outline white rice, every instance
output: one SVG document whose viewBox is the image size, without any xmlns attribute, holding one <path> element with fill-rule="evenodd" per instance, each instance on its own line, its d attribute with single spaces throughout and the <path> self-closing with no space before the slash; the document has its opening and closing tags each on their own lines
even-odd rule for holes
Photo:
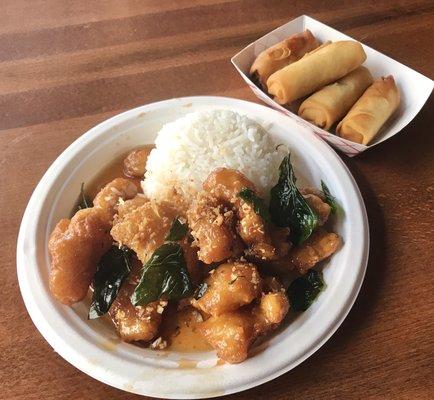
<svg viewBox="0 0 434 400">
<path fill-rule="evenodd" d="M 159 132 L 155 142 L 156 148 L 151 151 L 146 167 L 147 171 L 142 182 L 143 192 L 151 199 L 162 200 L 169 197 L 173 192 L 173 188 L 188 198 L 192 194 L 200 190 L 203 182 L 212 171 L 219 167 L 226 167 L 238 170 L 253 182 L 261 195 L 267 197 L 270 189 L 276 182 L 278 177 L 278 168 L 283 156 L 276 150 L 276 145 L 268 133 L 256 122 L 231 110 L 211 110 L 191 113 L 163 126 Z"/>
</svg>

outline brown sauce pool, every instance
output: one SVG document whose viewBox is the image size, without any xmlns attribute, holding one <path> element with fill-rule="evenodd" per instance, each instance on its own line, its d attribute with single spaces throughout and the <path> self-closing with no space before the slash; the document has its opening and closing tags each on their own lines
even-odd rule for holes
<svg viewBox="0 0 434 400">
<path fill-rule="evenodd" d="M 86 184 L 85 190 L 88 196 L 93 199 L 100 190 L 108 183 L 115 179 L 120 177 L 130 179 L 134 183 L 135 183 L 140 193 L 142 192 L 140 184 L 141 179 L 131 177 L 125 175 L 124 170 L 124 160 L 129 153 L 133 150 L 137 150 L 135 148 L 119 156 L 113 160 L 101 170 L 99 174 L 87 185 Z M 139 149 L 146 148 L 152 149 L 155 145 L 148 145 L 139 148 Z"/>
<path fill-rule="evenodd" d="M 185 307 L 181 310 L 177 311 L 175 306 L 171 306 L 166 309 L 163 315 L 163 321 L 160 330 L 160 336 L 169 343 L 165 350 L 170 350 L 180 352 L 200 352 L 212 350 L 197 331 L 197 324 L 202 321 L 202 316 L 197 310 L 190 306 Z M 140 179 L 126 176 L 124 172 L 124 160 L 131 151 L 138 149 L 147 149 L 152 150 L 154 144 L 132 149 L 116 158 L 102 169 L 95 179 L 85 186 L 85 192 L 92 200 L 100 190 L 108 183 L 114 179 L 120 177 L 129 179 L 135 183 L 140 193 L 142 192 L 140 184 Z M 112 329 L 116 330 L 111 321 L 108 314 L 102 317 L 104 323 L 110 324 Z M 90 304 L 92 295 L 90 293 L 85 300 Z M 132 343 L 142 347 L 148 344 L 138 343 Z"/>
</svg>

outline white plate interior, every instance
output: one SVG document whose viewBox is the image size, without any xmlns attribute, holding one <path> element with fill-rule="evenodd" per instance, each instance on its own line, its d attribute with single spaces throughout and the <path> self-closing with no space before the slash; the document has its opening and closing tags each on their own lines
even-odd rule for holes
<svg viewBox="0 0 434 400">
<path fill-rule="evenodd" d="M 18 273 L 21 291 L 30 315 L 38 329 L 54 349 L 69 362 L 94 378 L 121 389 L 150 396 L 170 398 L 204 398 L 237 392 L 265 382 L 293 368 L 319 348 L 339 326 L 351 308 L 362 282 L 366 266 L 369 244 L 366 214 L 361 196 L 353 179 L 345 166 L 332 150 L 319 139 L 307 133 L 282 114 L 260 105 L 233 99 L 214 97 L 192 97 L 165 101 L 144 106 L 116 116 L 92 129 L 72 144 L 53 164 L 44 176 L 32 196 L 22 221 L 17 250 Z M 342 206 L 345 215 L 334 222 L 334 230 L 343 237 L 345 244 L 324 268 L 324 277 L 328 287 L 310 309 L 296 318 L 284 329 L 269 338 L 255 356 L 238 365 L 216 365 L 217 359 L 213 352 L 195 353 L 157 352 L 120 342 L 115 333 L 105 322 L 87 320 L 87 307 L 81 303 L 71 308 L 63 306 L 50 297 L 48 285 L 49 259 L 47 244 L 49 234 L 58 220 L 69 215 L 77 197 L 81 182 L 88 182 L 113 158 L 137 146 L 153 142 L 161 125 L 189 112 L 210 107 L 232 109 L 261 122 L 278 143 L 285 143 L 290 149 L 300 183 L 319 186 L 321 179 L 325 181 Z"/>
</svg>

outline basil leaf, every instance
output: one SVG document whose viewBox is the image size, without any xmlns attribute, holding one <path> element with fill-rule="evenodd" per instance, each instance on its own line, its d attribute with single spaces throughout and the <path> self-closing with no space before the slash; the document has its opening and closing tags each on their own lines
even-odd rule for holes
<svg viewBox="0 0 434 400">
<path fill-rule="evenodd" d="M 291 231 L 291 240 L 295 245 L 299 245 L 310 236 L 318 224 L 318 217 L 308 204 L 302 195 L 298 190 L 295 184 L 296 180 L 290 160 L 289 153 L 283 160 L 279 168 L 280 174 L 278 182 L 270 191 L 270 212 L 273 222 L 280 227 L 289 227 Z"/>
<path fill-rule="evenodd" d="M 91 202 L 86 195 L 84 191 L 84 184 L 82 181 L 81 185 L 79 201 L 77 207 L 78 211 L 79 210 L 92 207 Z"/>
<path fill-rule="evenodd" d="M 331 208 L 331 213 L 335 215 L 338 209 L 338 205 L 334 196 L 332 196 L 327 186 L 324 181 L 321 180 L 321 187 L 325 197 L 326 202 Z"/>
<path fill-rule="evenodd" d="M 173 221 L 169 232 L 165 239 L 167 241 L 178 241 L 183 239 L 187 233 L 188 227 L 186 223 L 185 224 L 180 221 L 179 217 L 176 217 Z"/>
<path fill-rule="evenodd" d="M 195 300 L 199 300 L 205 293 L 208 288 L 208 284 L 206 282 L 202 282 L 197 288 L 195 292 L 194 297 Z"/>
<path fill-rule="evenodd" d="M 264 221 L 269 222 L 270 218 L 269 212 L 264 202 L 264 200 L 257 196 L 252 190 L 247 188 L 243 188 L 238 194 L 239 197 L 247 203 L 252 206 L 256 214 L 260 216 Z"/>
<path fill-rule="evenodd" d="M 131 266 L 130 262 L 131 256 L 131 251 L 124 249 L 120 249 L 116 246 L 112 246 L 110 250 L 104 254 L 98 266 L 98 268 L 93 280 L 93 295 L 88 317 L 90 319 L 95 319 L 108 312 L 112 303 L 116 298 L 122 284 L 129 274 L 131 270 Z"/>
<path fill-rule="evenodd" d="M 188 274 L 182 248 L 178 243 L 168 242 L 159 247 L 152 255 L 144 266 L 141 278 L 131 297 L 131 301 L 133 305 L 144 305 L 157 300 L 164 294 L 168 300 L 179 300 L 190 295 L 192 291 L 193 287 Z"/>
<path fill-rule="evenodd" d="M 315 300 L 321 291 L 325 288 L 325 284 L 323 280 L 322 273 L 316 270 L 310 269 L 305 276 L 297 278 L 292 282 L 288 289 L 288 294 L 291 306 L 294 311 L 306 311 Z"/>
</svg>

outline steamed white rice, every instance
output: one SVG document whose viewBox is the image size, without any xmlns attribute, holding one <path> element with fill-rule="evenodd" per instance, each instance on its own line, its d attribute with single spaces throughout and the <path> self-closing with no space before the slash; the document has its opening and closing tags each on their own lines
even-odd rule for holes
<svg viewBox="0 0 434 400">
<path fill-rule="evenodd" d="M 156 148 L 152 150 L 147 162 L 145 178 L 142 182 L 143 191 L 150 199 L 163 200 L 171 196 L 173 189 L 188 197 L 201 189 L 201 185 L 211 171 L 219 167 L 226 167 L 238 170 L 253 182 L 262 196 L 267 196 L 271 187 L 276 183 L 278 176 L 278 168 L 282 157 L 276 149 L 276 145 L 270 136 L 261 125 L 251 119 L 230 110 L 210 110 L 191 113 L 163 126 L 159 132 L 155 142 Z"/>
</svg>

